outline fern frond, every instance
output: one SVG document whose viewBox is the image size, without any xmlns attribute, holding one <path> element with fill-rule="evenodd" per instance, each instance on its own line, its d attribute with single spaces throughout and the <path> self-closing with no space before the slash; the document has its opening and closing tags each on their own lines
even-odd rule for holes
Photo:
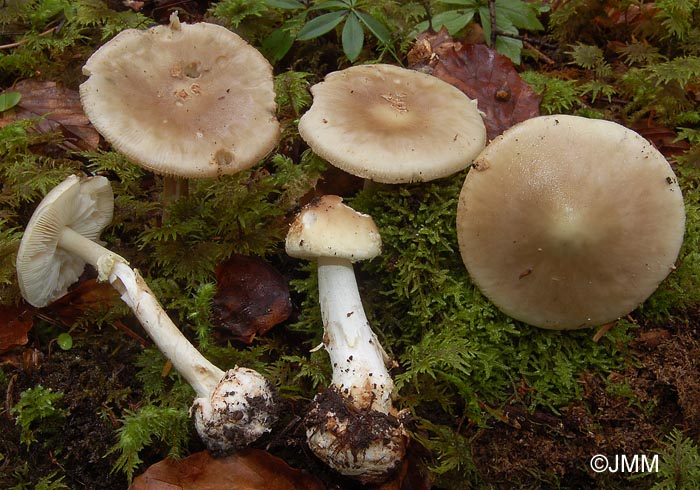
<svg viewBox="0 0 700 490">
<path fill-rule="evenodd" d="M 140 456 L 140 452 L 155 440 L 161 441 L 168 450 L 168 456 L 176 458 L 181 457 L 184 448 L 189 438 L 189 418 L 187 408 L 164 407 L 153 405 L 147 405 L 137 411 L 128 411 L 121 421 L 122 425 L 117 431 L 118 441 L 106 454 L 120 453 L 111 472 L 122 471 L 131 483 L 135 471 L 143 462 Z"/>
<path fill-rule="evenodd" d="M 570 112 L 579 105 L 581 93 L 576 80 L 566 80 L 535 71 L 522 72 L 521 76 L 533 89 L 541 98 L 540 109 L 543 114 L 557 114 Z"/>
</svg>

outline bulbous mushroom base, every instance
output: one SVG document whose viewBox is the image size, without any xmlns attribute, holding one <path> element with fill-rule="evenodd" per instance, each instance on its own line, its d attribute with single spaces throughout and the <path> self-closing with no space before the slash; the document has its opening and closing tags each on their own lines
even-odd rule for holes
<svg viewBox="0 0 700 490">
<path fill-rule="evenodd" d="M 329 389 L 315 397 L 310 410 L 305 419 L 306 432 L 308 445 L 318 458 L 339 473 L 364 483 L 380 483 L 386 480 L 399 469 L 404 458 L 408 441 L 408 435 L 400 418 L 373 410 L 359 410 L 332 385 Z"/>
<path fill-rule="evenodd" d="M 269 431 L 278 418 L 278 395 L 273 385 L 258 372 L 247 368 L 236 367 L 226 372 L 209 399 L 196 398 L 190 410 L 194 415 L 196 429 L 209 450 L 216 455 L 226 454 L 250 444 Z"/>
</svg>

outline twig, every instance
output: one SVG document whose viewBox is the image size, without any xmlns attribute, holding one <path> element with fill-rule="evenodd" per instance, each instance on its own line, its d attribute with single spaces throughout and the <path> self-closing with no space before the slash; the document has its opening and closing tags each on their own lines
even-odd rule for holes
<svg viewBox="0 0 700 490">
<path fill-rule="evenodd" d="M 15 48 L 24 44 L 28 42 L 28 39 L 23 39 L 23 40 L 16 42 L 3 45 L 0 45 L 0 50 L 10 49 Z M 39 37 L 44 37 L 52 33 L 57 30 L 61 26 L 56 26 L 58 27 L 53 27 L 39 34 Z"/>
<path fill-rule="evenodd" d="M 556 62 L 545 54 L 531 43 L 528 41 L 523 41 L 524 46 L 528 49 L 534 52 L 546 63 L 550 65 L 554 65 L 557 63 Z"/>
<path fill-rule="evenodd" d="M 596 343 L 608 332 L 612 329 L 615 324 L 615 322 L 611 322 L 607 324 L 606 324 L 599 328 L 599 329 L 595 334 L 592 339 L 593 342 Z"/>
<path fill-rule="evenodd" d="M 497 36 L 507 37 L 529 43 L 538 45 L 543 47 L 552 48 L 556 48 L 557 44 L 544 41 L 517 34 L 508 33 L 500 30 L 495 30 Z"/>
</svg>

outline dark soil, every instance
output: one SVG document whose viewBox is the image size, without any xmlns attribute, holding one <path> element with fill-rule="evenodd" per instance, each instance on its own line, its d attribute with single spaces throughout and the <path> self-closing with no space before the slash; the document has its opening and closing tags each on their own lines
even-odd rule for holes
<svg viewBox="0 0 700 490">
<path fill-rule="evenodd" d="M 505 406 L 486 428 L 472 430 L 474 460 L 480 480 L 496 488 L 598 488 L 608 486 L 629 488 L 628 475 L 608 473 L 596 474 L 588 467 L 592 455 L 639 454 L 654 455 L 662 444 L 660 437 L 676 425 L 690 438 L 700 438 L 700 350 L 699 311 L 694 311 L 683 322 L 676 320 L 664 325 L 642 325 L 632 346 L 629 367 L 623 372 L 612 372 L 606 380 L 591 374 L 581 375 L 583 397 L 562 410 L 560 414 L 543 411 L 529 412 L 522 401 Z M 8 476 L 19 472 L 29 483 L 62 468 L 67 476 L 64 482 L 69 488 L 124 489 L 128 485 L 123 474 L 111 471 L 118 454 L 107 454 L 116 440 L 115 432 L 122 414 L 114 411 L 115 402 L 137 410 L 141 394 L 135 376 L 134 357 L 142 348 L 138 342 L 117 329 L 106 327 L 97 332 L 81 334 L 72 350 L 64 351 L 42 339 L 32 339 L 29 345 L 13 357 L 6 357 L 14 366 L 4 366 L 11 378 L 6 394 L 4 412 L 0 418 L 0 451 L 3 455 L 0 472 L 0 488 L 17 484 Z M 41 443 L 34 443 L 28 448 L 19 443 L 19 431 L 8 409 L 17 403 L 20 392 L 38 384 L 65 393 L 61 405 L 67 408 L 68 414 L 62 427 L 44 427 L 41 433 Z M 323 467 L 304 446 L 301 416 L 308 407 L 287 402 L 286 413 L 287 428 L 257 445 L 322 478 L 330 488 L 361 488 L 357 484 L 337 477 Z M 144 469 L 163 458 L 162 448 L 155 444 L 143 453 Z M 404 488 L 425 488 L 421 471 L 404 479 Z M 202 450 L 201 444 L 193 434 L 192 451 Z M 643 488 L 650 486 L 642 478 L 634 487 Z M 27 468 L 10 468 L 22 460 Z M 421 452 L 414 442 L 410 453 Z"/>
<path fill-rule="evenodd" d="M 700 383 L 700 337 L 698 315 L 696 310 L 683 321 L 672 321 L 664 325 L 642 325 L 631 347 L 632 358 L 629 367 L 623 372 L 612 372 L 606 380 L 591 374 L 581 375 L 583 397 L 562 410 L 561 415 L 539 411 L 531 413 L 520 404 L 503 407 L 503 419 L 492 421 L 491 428 L 478 431 L 473 448 L 476 466 L 487 481 L 499 488 L 525 487 L 530 488 L 548 488 L 562 485 L 568 488 L 600 488 L 605 485 L 629 487 L 628 474 L 596 473 L 589 466 L 592 456 L 599 454 L 611 457 L 617 454 L 654 456 L 662 444 L 660 437 L 676 425 L 689 437 L 695 439 L 700 435 Z M 634 488 L 645 488 L 644 480 L 638 480 Z"/>
<path fill-rule="evenodd" d="M 107 328 L 102 331 L 80 336 L 76 346 L 67 351 L 61 350 L 55 343 L 48 345 L 41 339 L 32 339 L 27 347 L 13 358 L 17 365 L 14 372 L 6 366 L 6 370 L 11 378 L 5 397 L 5 409 L 0 419 L 0 451 L 4 456 L 0 469 L 0 488 L 7 488 L 17 480 L 7 479 L 12 473 L 26 474 L 25 480 L 33 482 L 60 469 L 66 470 L 67 478 L 64 482 L 71 488 L 111 489 L 126 488 L 124 475 L 110 472 L 118 455 L 105 456 L 116 440 L 115 429 L 119 427 L 118 419 L 122 414 L 113 412 L 112 402 L 127 400 L 126 405 L 136 409 L 140 398 L 139 385 L 135 379 L 134 355 L 141 348 L 139 344 L 118 331 Z M 69 411 L 63 425 L 50 424 L 39 429 L 42 444 L 34 443 L 28 448 L 20 443 L 20 432 L 9 409 L 17 403 L 20 393 L 37 385 L 64 393 L 60 405 Z M 11 468 L 19 461 L 24 461 L 26 468 Z"/>
</svg>

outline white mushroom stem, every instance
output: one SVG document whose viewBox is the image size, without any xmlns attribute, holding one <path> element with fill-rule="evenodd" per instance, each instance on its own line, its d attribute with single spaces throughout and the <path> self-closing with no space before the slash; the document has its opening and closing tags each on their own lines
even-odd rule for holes
<svg viewBox="0 0 700 490">
<path fill-rule="evenodd" d="M 370 326 L 364 311 L 358 289 L 352 263 L 346 259 L 319 257 L 318 262 L 319 295 L 324 328 L 324 345 L 329 354 L 333 369 L 332 384 L 360 410 L 374 410 L 387 414 L 393 411 L 391 396 L 393 389 L 393 382 L 387 367 L 389 359 Z"/>
<path fill-rule="evenodd" d="M 408 437 L 402 421 L 402 414 L 397 413 L 392 404 L 393 383 L 387 368 L 389 359 L 369 325 L 360 298 L 352 264 L 349 259 L 320 257 L 318 261 L 319 296 L 324 327 L 324 345 L 329 354 L 333 369 L 332 383 L 329 389 L 315 397 L 306 419 L 307 444 L 321 460 L 340 473 L 365 483 L 381 483 L 397 471 L 404 459 Z"/>
<path fill-rule="evenodd" d="M 59 236 L 58 247 L 72 254 L 81 258 L 87 263 L 93 266 L 98 272 L 98 278 L 101 282 L 107 280 L 114 263 L 119 262 L 128 263 L 125 259 L 68 227 L 64 227 L 61 231 Z"/>
<path fill-rule="evenodd" d="M 143 327 L 164 356 L 172 362 L 173 366 L 194 389 L 198 397 L 208 398 L 224 376 L 224 371 L 215 366 L 198 351 L 182 333 L 172 321 L 163 309 L 139 273 L 122 262 L 116 262 L 109 277 L 109 281 L 121 295 L 122 300 L 130 307 Z"/>
<path fill-rule="evenodd" d="M 171 320 L 138 272 L 127 265 L 125 259 L 67 227 L 61 231 L 58 246 L 68 252 L 80 257 L 97 269 L 100 280 L 108 280 L 120 294 L 122 299 L 131 309 L 157 347 L 192 387 L 197 395 L 192 407 L 198 432 L 210 450 L 221 453 L 248 445 L 269 430 L 277 417 L 277 396 L 273 387 L 262 375 L 251 369 L 237 367 L 225 372 L 214 365 L 195 348 Z"/>
<path fill-rule="evenodd" d="M 161 306 L 138 272 L 130 268 L 125 259 L 67 227 L 61 231 L 58 247 L 80 257 L 97 269 L 101 280 L 107 279 L 121 295 L 122 299 L 131 309 L 153 341 L 166 358 L 172 362 L 173 366 L 187 381 L 193 388 L 199 397 L 209 396 L 223 376 L 224 372 L 209 361 L 196 349 L 175 325 Z"/>
<path fill-rule="evenodd" d="M 366 260 L 378 256 L 381 250 L 381 240 L 378 229 L 369 215 L 359 213 L 342 203 L 342 198 L 334 195 L 324 195 L 305 206 L 290 225 L 285 245 L 288 255 L 300 258 L 317 260 L 319 298 L 324 328 L 323 345 L 329 354 L 333 369 L 332 383 L 328 389 L 314 397 L 304 421 L 309 448 L 323 461 L 341 474 L 357 479 L 363 483 L 381 483 L 399 469 L 405 456 L 408 435 L 403 424 L 403 413 L 397 413 L 392 404 L 393 382 L 388 371 L 389 359 L 371 328 L 364 312 L 351 261 Z"/>
</svg>

